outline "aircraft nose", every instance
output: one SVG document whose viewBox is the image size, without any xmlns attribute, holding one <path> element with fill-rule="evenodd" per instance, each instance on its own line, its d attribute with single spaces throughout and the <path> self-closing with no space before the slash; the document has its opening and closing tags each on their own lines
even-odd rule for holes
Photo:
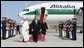
<svg viewBox="0 0 84 48">
<path fill-rule="evenodd" d="M 21 15 L 25 12 L 21 12 L 20 11 L 19 16 L 23 16 Z"/>
<path fill-rule="evenodd" d="M 23 11 L 19 13 L 19 16 L 23 16 L 23 14 L 28 13 L 24 11 Z"/>
</svg>

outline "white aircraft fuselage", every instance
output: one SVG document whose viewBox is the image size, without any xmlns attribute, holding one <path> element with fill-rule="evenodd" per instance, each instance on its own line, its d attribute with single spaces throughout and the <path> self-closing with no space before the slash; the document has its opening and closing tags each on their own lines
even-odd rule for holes
<svg viewBox="0 0 84 48">
<path fill-rule="evenodd" d="M 55 2 L 50 2 L 48 3 L 43 3 L 35 5 L 30 6 L 26 8 L 26 9 L 19 13 L 19 16 L 23 18 L 25 17 L 29 19 L 29 20 L 33 20 L 35 16 L 35 12 L 36 10 L 38 15 L 40 18 L 40 13 L 41 7 L 45 7 L 45 9 L 47 12 L 46 21 L 54 22 L 52 21 L 56 22 L 54 21 L 62 21 L 69 20 L 73 18 L 74 18 L 74 14 L 78 14 L 79 12 L 80 7 L 83 7 L 83 3 L 71 3 L 67 2 L 63 3 L 57 2 L 59 3 Z"/>
</svg>

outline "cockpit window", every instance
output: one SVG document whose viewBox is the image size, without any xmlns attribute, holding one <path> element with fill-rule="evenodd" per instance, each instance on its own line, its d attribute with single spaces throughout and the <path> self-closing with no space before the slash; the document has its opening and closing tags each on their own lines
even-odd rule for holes
<svg viewBox="0 0 84 48">
<path fill-rule="evenodd" d="M 22 11 L 29 11 L 29 9 L 25 9 Z"/>
</svg>

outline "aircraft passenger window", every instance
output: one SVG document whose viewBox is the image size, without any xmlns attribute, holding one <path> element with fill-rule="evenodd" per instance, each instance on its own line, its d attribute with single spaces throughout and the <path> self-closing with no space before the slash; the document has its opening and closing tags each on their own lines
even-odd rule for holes
<svg viewBox="0 0 84 48">
<path fill-rule="evenodd" d="M 22 11 L 29 11 L 29 9 L 25 9 Z"/>
</svg>

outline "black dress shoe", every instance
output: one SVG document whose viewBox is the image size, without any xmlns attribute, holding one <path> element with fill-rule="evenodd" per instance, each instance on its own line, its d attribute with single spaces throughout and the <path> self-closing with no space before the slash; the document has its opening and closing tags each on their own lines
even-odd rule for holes
<svg viewBox="0 0 84 48">
<path fill-rule="evenodd" d="M 74 39 L 72 40 L 76 41 L 76 39 Z"/>
<path fill-rule="evenodd" d="M 36 41 L 35 43 L 37 43 Z"/>
<path fill-rule="evenodd" d="M 37 41 L 35 41 L 33 42 L 37 43 Z"/>
<path fill-rule="evenodd" d="M 5 38 L 1 40 L 6 40 L 6 38 Z"/>
</svg>

